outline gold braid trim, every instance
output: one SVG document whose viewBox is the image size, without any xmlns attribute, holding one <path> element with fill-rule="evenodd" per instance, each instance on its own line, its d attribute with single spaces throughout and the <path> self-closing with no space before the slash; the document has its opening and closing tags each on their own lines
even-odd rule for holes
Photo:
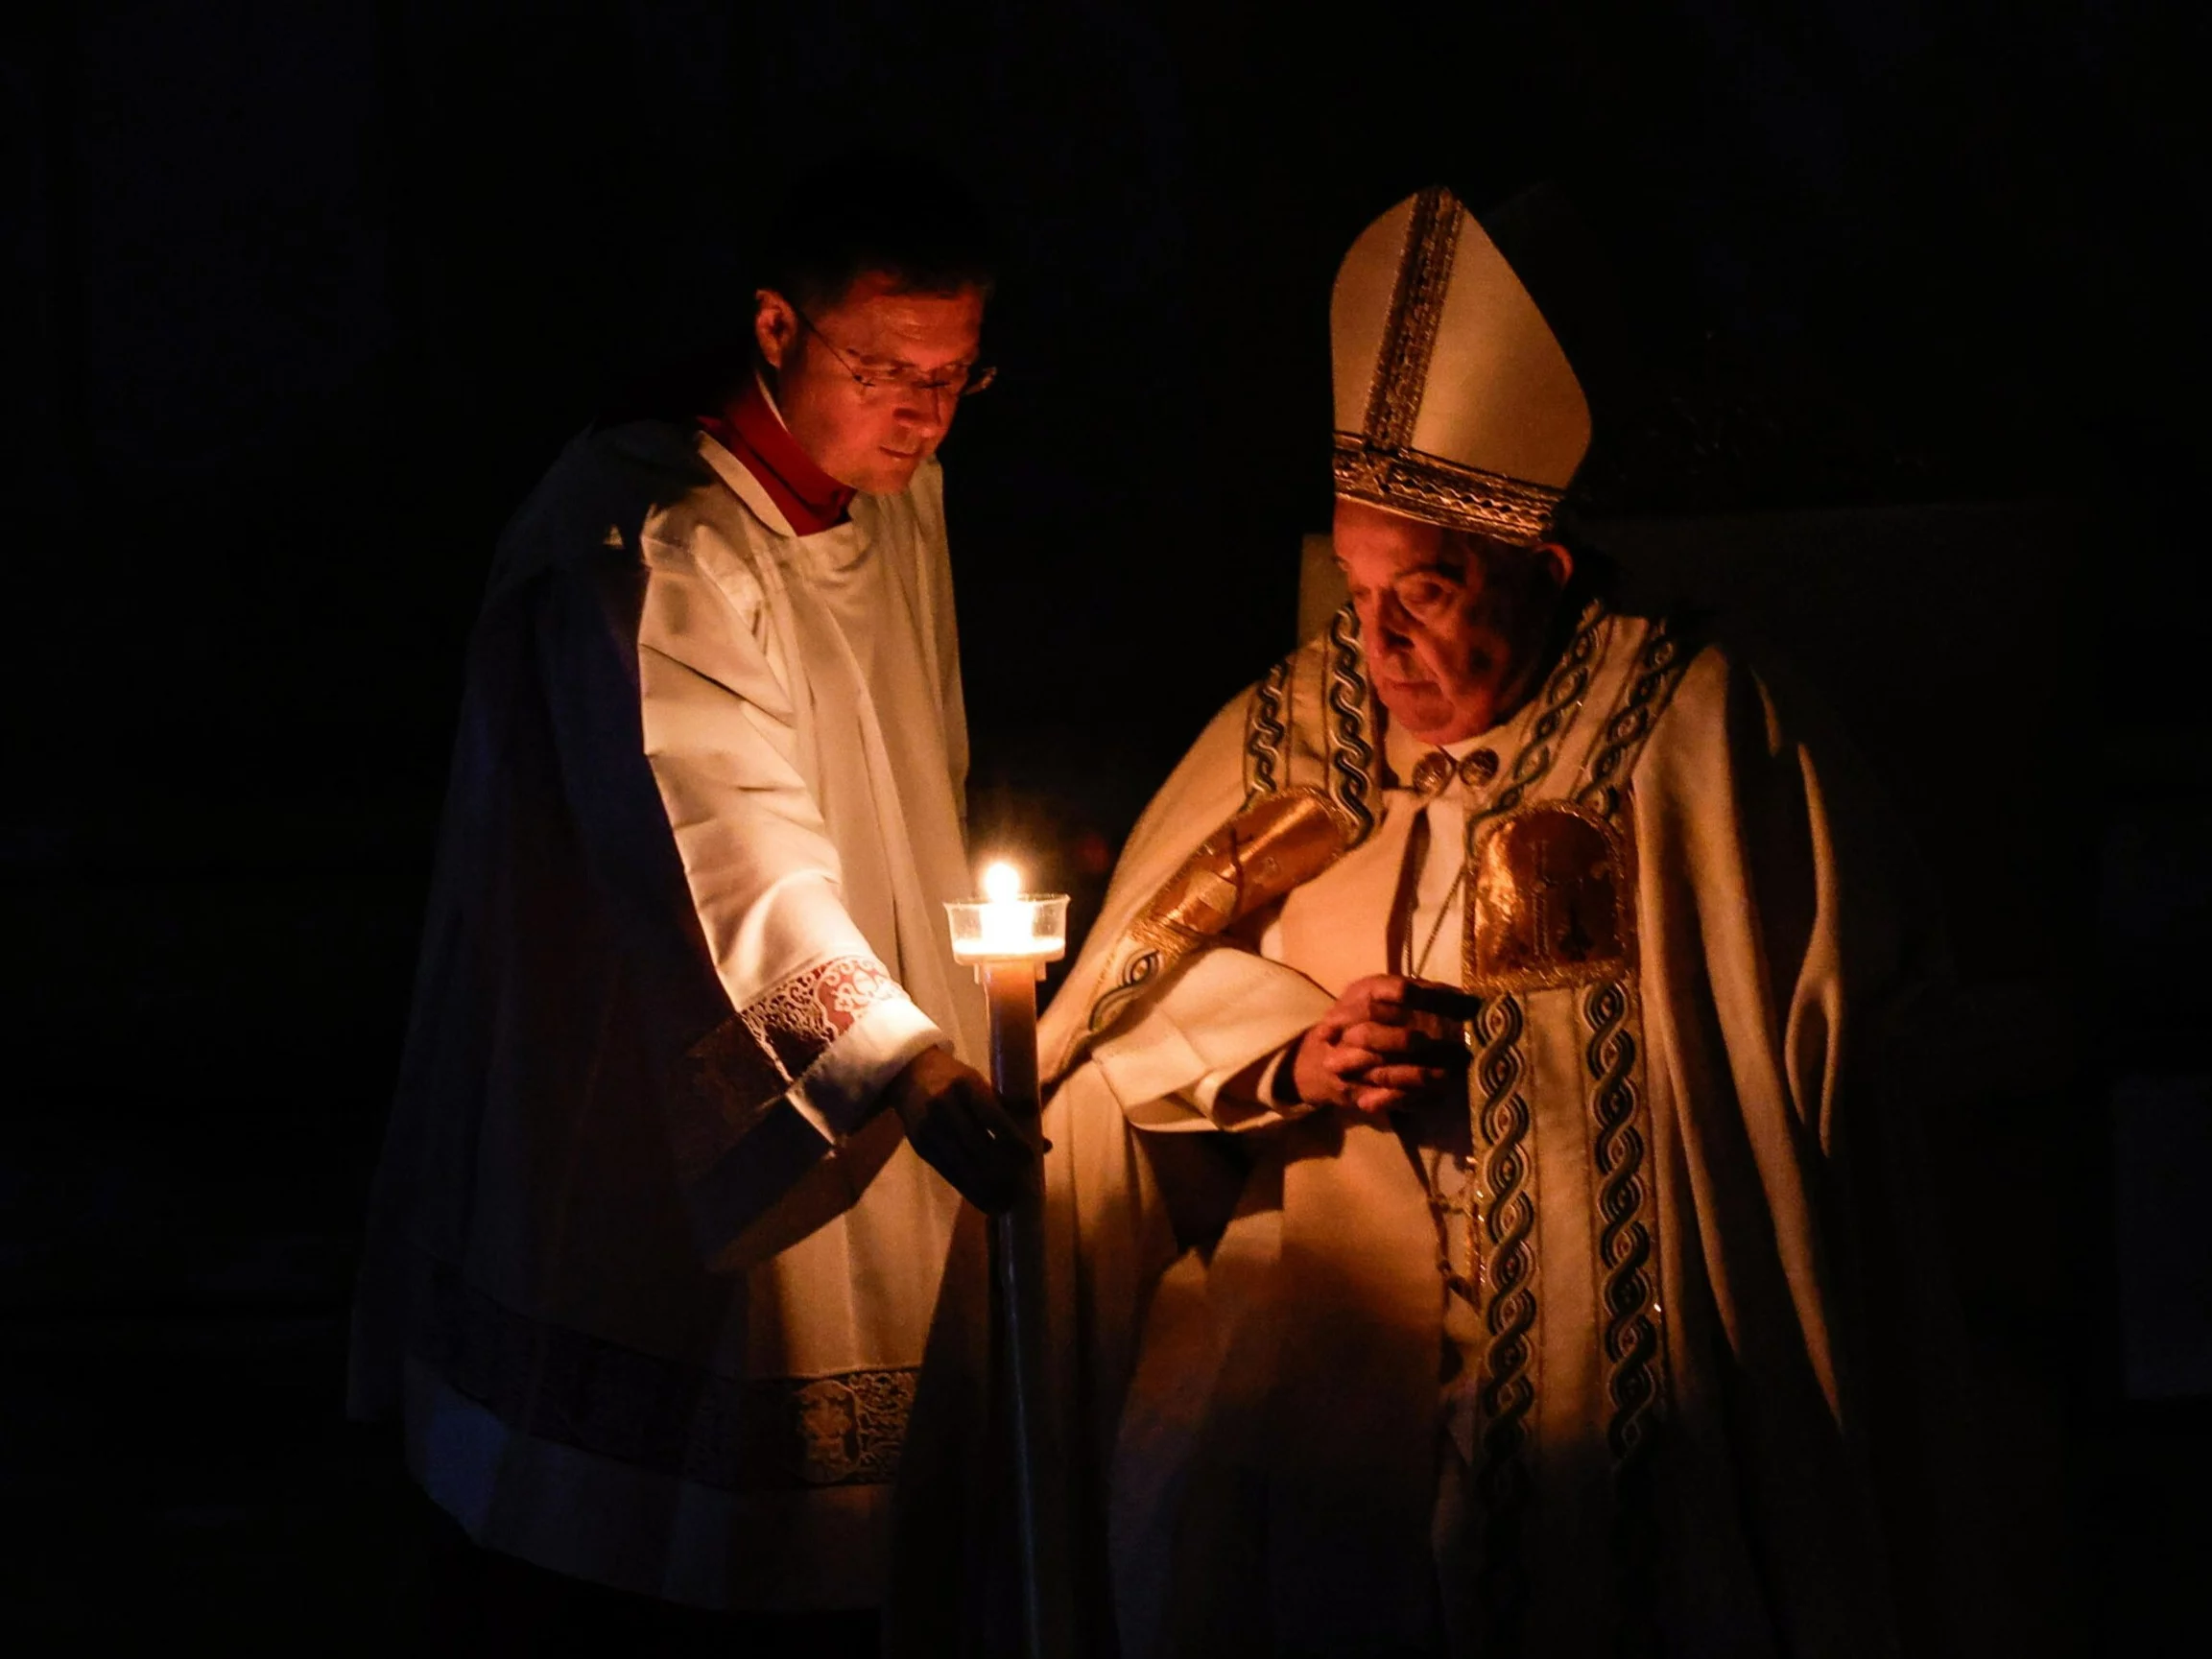
<svg viewBox="0 0 2212 1659">
<path fill-rule="evenodd" d="M 1366 413 L 1365 429 L 1382 446 L 1395 450 L 1409 441 L 1423 398 L 1458 241 L 1463 208 L 1441 187 L 1430 187 L 1415 196 Z"/>
<path fill-rule="evenodd" d="M 1534 545 L 1546 536 L 1564 491 L 1453 462 L 1418 450 L 1380 446 L 1359 434 L 1336 433 L 1333 469 L 1337 495 L 1366 501 L 1405 516 L 1520 545 Z"/>
</svg>

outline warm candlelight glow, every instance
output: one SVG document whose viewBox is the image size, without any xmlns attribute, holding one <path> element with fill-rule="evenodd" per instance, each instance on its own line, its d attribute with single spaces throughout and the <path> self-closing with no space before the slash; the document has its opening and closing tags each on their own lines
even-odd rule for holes
<svg viewBox="0 0 2212 1659">
<path fill-rule="evenodd" d="M 955 960 L 964 963 L 1027 961 L 1041 964 L 1065 955 L 1066 899 L 1063 895 L 1022 895 L 1022 872 L 1011 863 L 1000 861 L 987 865 L 982 876 L 983 900 L 947 904 Z"/>
</svg>

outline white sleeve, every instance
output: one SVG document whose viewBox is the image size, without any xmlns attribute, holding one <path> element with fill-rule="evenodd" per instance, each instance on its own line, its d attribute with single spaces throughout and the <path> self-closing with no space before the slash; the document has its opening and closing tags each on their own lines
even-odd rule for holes
<svg viewBox="0 0 2212 1659">
<path fill-rule="evenodd" d="M 735 1116 L 765 1115 L 784 1102 L 830 1147 L 858 1129 L 876 1109 L 883 1086 L 918 1054 L 948 1040 L 895 983 L 844 907 L 838 857 L 797 755 L 793 697 L 805 695 L 802 667 L 778 672 L 763 643 L 758 588 L 735 596 L 705 576 L 683 549 L 649 542 L 638 658 L 644 745 L 709 952 L 735 1013 L 714 1058 L 734 1094 Z"/>
<path fill-rule="evenodd" d="M 1324 989 L 1296 970 L 1235 946 L 1218 945 L 1190 957 L 1130 1020 L 1093 1046 L 1090 1058 L 1134 1126 L 1158 1131 L 1214 1128 L 1245 1131 L 1301 1115 L 1296 1108 L 1274 1109 L 1262 1092 L 1254 1101 L 1225 1096 L 1224 1086 L 1257 1062 L 1279 1054 L 1328 1011 L 1335 1001 Z"/>
</svg>

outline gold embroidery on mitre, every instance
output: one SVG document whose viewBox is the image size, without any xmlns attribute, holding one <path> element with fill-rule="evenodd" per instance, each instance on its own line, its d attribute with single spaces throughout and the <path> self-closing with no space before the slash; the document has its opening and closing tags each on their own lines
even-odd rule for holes
<svg viewBox="0 0 2212 1659">
<path fill-rule="evenodd" d="M 1525 546 L 1543 539 L 1588 443 L 1586 399 L 1538 306 L 1479 224 L 1449 190 L 1433 186 L 1397 204 L 1357 240 L 1339 272 L 1330 325 L 1339 347 L 1334 469 L 1336 492 L 1415 519 Z M 1380 333 L 1371 364 L 1356 367 L 1373 331 Z M 1451 387 L 1450 396 L 1432 411 L 1430 393 L 1438 383 Z M 1466 300 L 1447 320 L 1457 292 Z"/>
<path fill-rule="evenodd" d="M 1415 195 L 1363 423 L 1368 441 L 1386 451 L 1398 451 L 1408 445 L 1425 391 L 1464 209 L 1449 192 L 1435 186 Z"/>
<path fill-rule="evenodd" d="M 1337 433 L 1333 466 L 1337 492 L 1431 522 L 1522 543 L 1541 538 L 1562 493 L 1413 449 L 1410 442 L 1426 390 L 1465 208 L 1449 191 L 1432 186 L 1415 197 L 1360 434 Z"/>
<path fill-rule="evenodd" d="M 1480 995 L 1581 985 L 1629 974 L 1634 943 L 1634 886 L 1630 844 L 1614 825 L 1593 813 L 1564 801 L 1542 801 L 1497 819 L 1472 852 L 1472 885 L 1464 940 L 1467 987 Z"/>
<path fill-rule="evenodd" d="M 1301 789 L 1265 796 L 1231 818 L 1193 853 L 1164 884 L 1130 930 L 1137 940 L 1178 954 L 1225 931 L 1327 868 L 1357 837 L 1347 816 L 1320 792 Z"/>
<path fill-rule="evenodd" d="M 1522 545 L 1534 545 L 1547 534 L 1565 492 L 1450 462 L 1416 450 L 1379 447 L 1364 435 L 1336 433 L 1332 468 L 1336 494 L 1368 502 L 1402 515 Z"/>
</svg>

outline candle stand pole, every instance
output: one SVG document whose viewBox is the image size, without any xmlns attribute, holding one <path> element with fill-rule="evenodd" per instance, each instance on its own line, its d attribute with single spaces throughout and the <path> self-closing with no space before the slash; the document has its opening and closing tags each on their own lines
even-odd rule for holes
<svg viewBox="0 0 2212 1659">
<path fill-rule="evenodd" d="M 1064 1477 L 1057 1452 L 1060 1434 L 1045 1363 L 1044 1182 L 1041 1157 L 1029 1163 L 1018 1198 L 1007 1212 L 991 1219 L 989 1233 L 995 1370 L 992 1386 L 1012 1488 L 1011 1496 L 1019 1565 L 1019 1620 L 1024 1659 L 1070 1659 L 1073 1647 Z M 1002 862 L 984 873 L 984 900 L 946 903 L 954 960 L 973 966 L 987 998 L 989 1053 L 993 1085 L 1006 1110 L 1041 1145 L 1041 1108 L 1035 989 L 1047 963 L 1065 954 L 1067 894 L 1021 894 L 1018 871 Z"/>
<path fill-rule="evenodd" d="M 991 1220 L 990 1250 L 1003 1390 L 1008 1418 L 1014 1514 L 1020 1557 L 1021 1623 L 1026 1659 L 1065 1659 L 1072 1649 L 1063 1505 L 1055 1447 L 1056 1430 L 1044 1363 L 1044 1197 L 1041 1160 L 1033 1165 L 1015 1205 Z M 981 960 L 976 969 L 988 996 L 991 1080 L 1007 1110 L 1035 1134 L 1042 1120 L 1036 1038 L 1036 986 L 1044 967 L 1033 959 Z"/>
</svg>

